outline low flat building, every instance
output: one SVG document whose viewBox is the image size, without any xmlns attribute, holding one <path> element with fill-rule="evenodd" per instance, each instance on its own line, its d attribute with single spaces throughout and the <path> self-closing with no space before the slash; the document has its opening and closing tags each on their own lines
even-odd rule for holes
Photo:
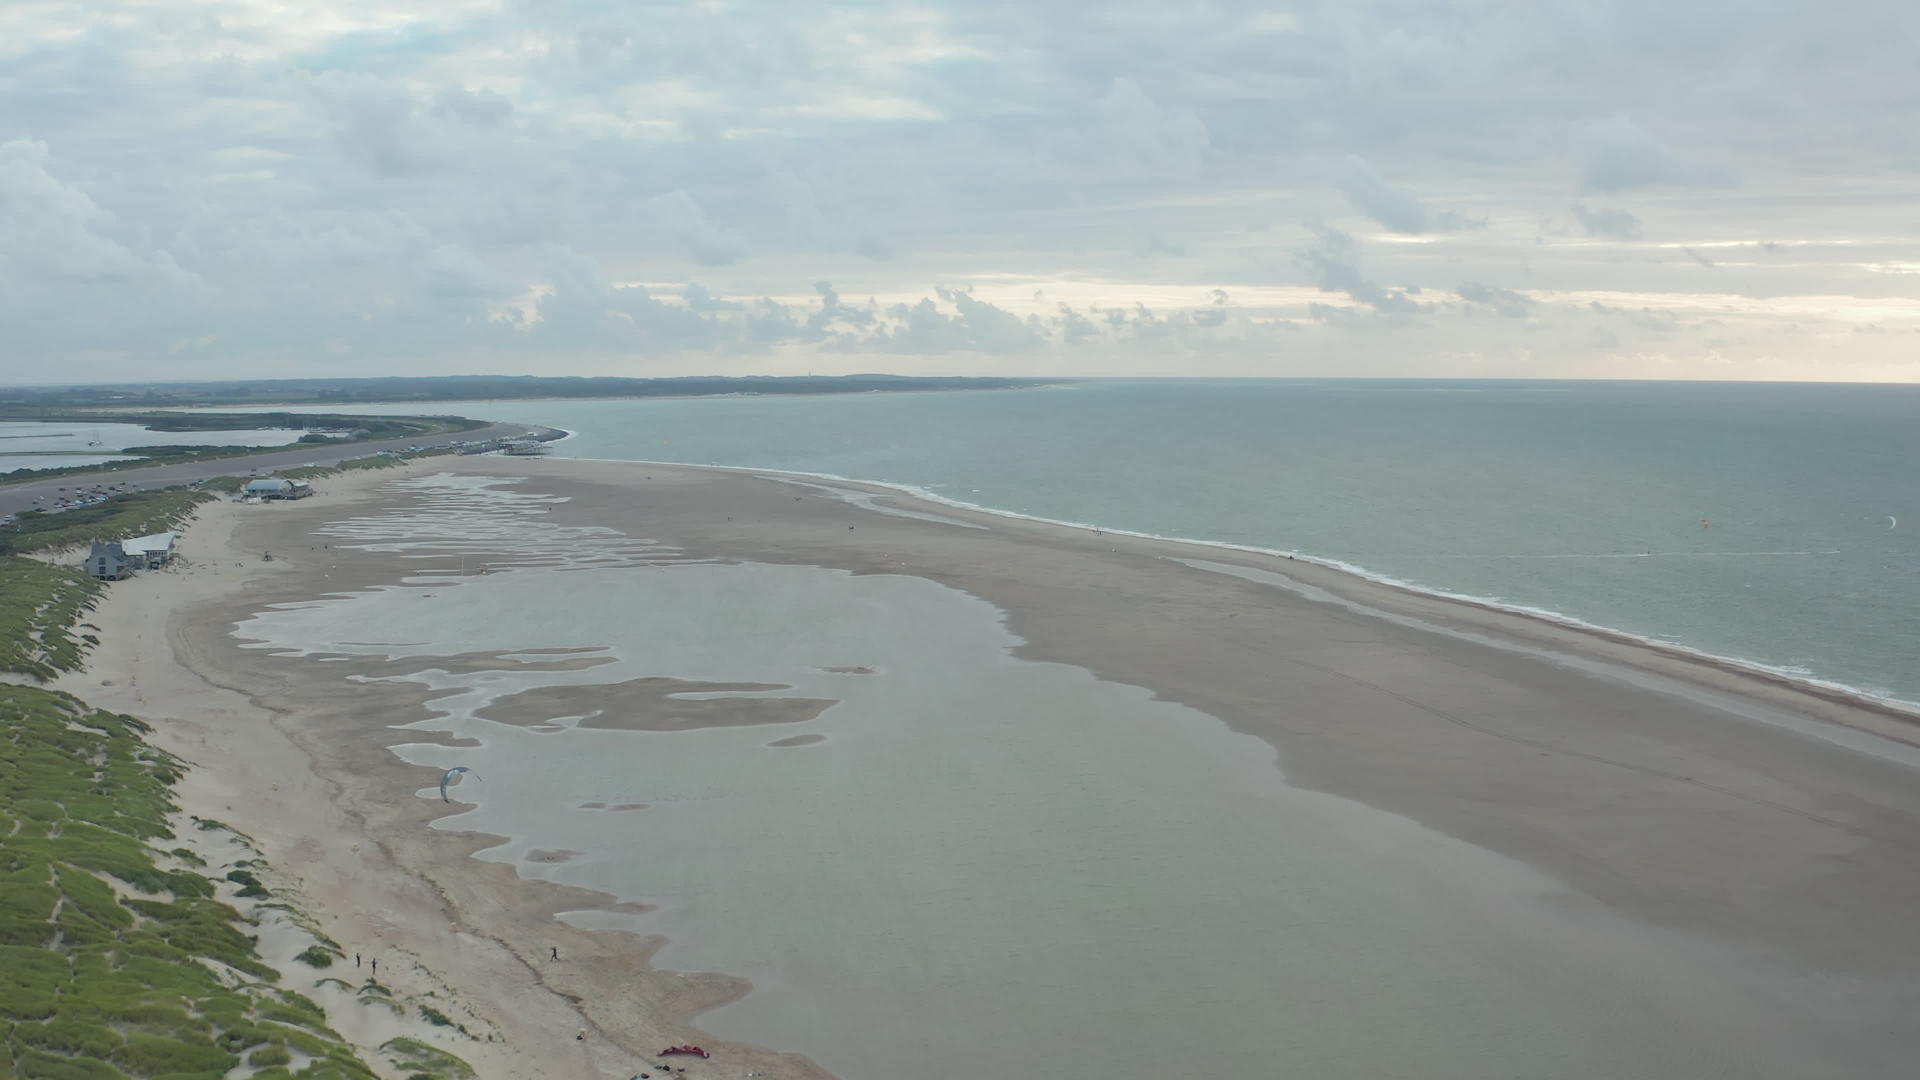
<svg viewBox="0 0 1920 1080">
<path fill-rule="evenodd" d="M 292 489 L 293 481 L 275 477 L 255 479 L 247 483 L 243 490 L 243 495 L 247 497 L 271 500 L 290 498 Z"/>
<path fill-rule="evenodd" d="M 177 536 L 176 532 L 164 532 L 117 542 L 130 569 L 156 569 L 166 565 L 174 558 Z"/>
</svg>

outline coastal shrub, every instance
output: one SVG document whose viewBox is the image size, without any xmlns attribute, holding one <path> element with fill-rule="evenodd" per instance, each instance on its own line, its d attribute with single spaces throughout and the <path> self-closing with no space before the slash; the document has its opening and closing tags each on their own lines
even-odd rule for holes
<svg viewBox="0 0 1920 1080">
<path fill-rule="evenodd" d="M 265 983 L 279 979 L 261 960 L 235 909 L 212 898 L 214 883 L 198 873 L 160 871 L 147 841 L 172 837 L 166 825 L 180 762 L 140 741 L 148 726 L 135 719 L 92 710 L 66 694 L 0 683 L 0 813 L 11 826 L 0 832 L 0 1076 L 58 1080 L 221 1080 L 247 1053 L 271 1044 L 299 1047 L 316 1061 L 307 1074 L 369 1080 L 374 1076 L 324 1024 L 324 1014 L 308 999 Z M 229 987 L 208 963 L 214 961 L 263 981 Z M 100 874 L 116 880 L 144 896 L 125 896 Z"/>
<path fill-rule="evenodd" d="M 59 820 L 65 816 L 63 808 L 56 802 L 50 799 L 24 798 L 14 803 L 14 810 L 23 817 L 31 821 L 44 822 Z"/>
<path fill-rule="evenodd" d="M 137 1074 L 149 1076 L 186 1072 L 212 1072 L 223 1074 L 239 1062 L 238 1057 L 209 1042 L 193 1042 L 145 1033 L 133 1033 L 122 1047 L 117 1048 L 109 1060 Z"/>
<path fill-rule="evenodd" d="M 398 467 L 408 459 L 399 456 L 371 455 L 365 457 L 350 459 L 328 466 L 302 467 L 280 471 L 278 475 L 291 479 L 313 479 L 337 473 Z"/>
<path fill-rule="evenodd" d="M 71 627 L 81 613 L 91 607 L 102 585 L 78 568 L 55 566 L 30 558 L 0 554 L 0 669 L 46 680 L 78 667 L 82 660 L 84 643 L 72 635 Z"/>
<path fill-rule="evenodd" d="M 284 988 L 276 988 L 273 992 L 276 998 L 286 1007 L 306 1017 L 314 1024 L 324 1023 L 325 1012 L 314 1001 L 295 991 Z"/>
<path fill-rule="evenodd" d="M 420 1010 L 422 1017 L 435 1026 L 444 1027 L 451 1026 L 453 1022 L 444 1014 L 429 1006 L 421 1005 Z"/>
<path fill-rule="evenodd" d="M 309 1057 L 322 1058 L 333 1050 L 334 1044 L 303 1029 L 270 1023 L 260 1025 L 262 1032 Z"/>
<path fill-rule="evenodd" d="M 58 1053 L 74 1054 L 103 1059 L 123 1044 L 121 1036 L 105 1025 L 60 1017 L 56 1017 L 42 1023 L 17 1024 L 10 1033 L 10 1040 L 15 1044 Z"/>
<path fill-rule="evenodd" d="M 222 1022 L 222 1029 L 214 1039 L 215 1044 L 228 1051 L 237 1053 L 269 1041 L 267 1033 L 259 1026 L 247 1021 L 237 1019 Z"/>
<path fill-rule="evenodd" d="M 130 927 L 134 921 L 133 915 L 121 905 L 110 887 L 91 874 L 69 867 L 59 873 L 59 889 L 64 895 L 68 907 L 76 908 L 97 922 L 116 929 Z"/>
<path fill-rule="evenodd" d="M 21 1080 L 127 1080 L 126 1074 L 104 1061 L 99 1060 L 58 1056 L 30 1049 L 23 1049 L 15 1056 L 15 1068 Z"/>
<path fill-rule="evenodd" d="M 205 860 L 187 848 L 181 847 L 171 849 L 170 854 L 195 867 L 204 867 L 206 864 Z"/>
<path fill-rule="evenodd" d="M 70 947 L 107 944 L 114 939 L 113 929 L 105 926 L 73 907 L 62 907 L 54 924 L 63 945 Z"/>
<path fill-rule="evenodd" d="M 36 948 L 8 945 L 0 947 L 0 1015 L 23 1020 L 39 1020 L 53 1014 L 57 992 L 71 978 L 71 967 L 64 955 Z"/>
<path fill-rule="evenodd" d="M 225 876 L 228 881 L 234 882 L 244 886 L 236 895 L 243 898 L 266 897 L 271 895 L 261 884 L 256 876 L 249 871 L 241 869 L 232 869 Z"/>
<path fill-rule="evenodd" d="M 177 897 L 190 898 L 211 898 L 215 893 L 210 880 L 200 875 L 187 872 L 178 872 L 165 875 L 166 888 Z"/>
<path fill-rule="evenodd" d="M 409 1072 L 411 1077 L 424 1077 L 428 1080 L 473 1080 L 475 1073 L 472 1067 L 463 1059 L 418 1040 L 406 1037 L 396 1037 L 379 1047 L 396 1069 Z"/>
<path fill-rule="evenodd" d="M 274 1002 L 263 1002 L 258 1009 L 258 1014 L 262 1019 L 289 1025 L 304 1027 L 323 1032 L 328 1031 L 324 1021 L 324 1015 L 315 1015 Z"/>
<path fill-rule="evenodd" d="M 208 1029 L 212 1026 L 206 1021 L 192 1016 L 183 1008 L 177 1005 L 147 1000 L 136 1000 L 104 1008 L 101 1012 L 102 1018 L 120 1024 L 124 1030 L 144 1030 L 162 1034 L 180 1030 Z"/>
<path fill-rule="evenodd" d="M 52 934 L 51 920 L 60 896 L 51 885 L 22 881 L 0 881 L 0 946 L 38 946 Z"/>
<path fill-rule="evenodd" d="M 252 1052 L 247 1059 L 249 1064 L 257 1067 L 276 1066 L 283 1066 L 289 1064 L 291 1060 L 291 1055 L 284 1045 L 274 1044 L 263 1047 Z"/>
<path fill-rule="evenodd" d="M 334 953 L 318 945 L 308 947 L 294 958 L 313 967 L 319 969 L 330 967 L 334 959 Z"/>
<path fill-rule="evenodd" d="M 202 504 L 216 496 L 183 487 L 119 494 L 96 504 L 68 510 L 56 514 L 34 513 L 21 514 L 13 524 L 0 530 L 0 554 L 15 555 L 79 545 L 96 540 L 118 540 L 173 530 Z"/>
<path fill-rule="evenodd" d="M 330 1052 L 323 1061 L 317 1062 L 303 1070 L 302 1076 L 333 1078 L 331 1080 L 378 1080 L 377 1074 L 352 1054 L 343 1044 Z"/>
</svg>

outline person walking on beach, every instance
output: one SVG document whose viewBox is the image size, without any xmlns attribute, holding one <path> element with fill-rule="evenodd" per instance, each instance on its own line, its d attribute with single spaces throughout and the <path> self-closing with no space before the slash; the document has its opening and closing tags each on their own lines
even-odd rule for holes
<svg viewBox="0 0 1920 1080">
<path fill-rule="evenodd" d="M 551 959 L 558 962 L 559 958 L 557 950 L 557 947 L 551 947 Z"/>
<path fill-rule="evenodd" d="M 356 968 L 361 967 L 362 959 L 360 954 L 356 951 L 355 956 L 355 964 Z"/>
<path fill-rule="evenodd" d="M 372 976 L 377 979 L 377 973 L 378 963 L 376 958 L 370 961 Z"/>
</svg>

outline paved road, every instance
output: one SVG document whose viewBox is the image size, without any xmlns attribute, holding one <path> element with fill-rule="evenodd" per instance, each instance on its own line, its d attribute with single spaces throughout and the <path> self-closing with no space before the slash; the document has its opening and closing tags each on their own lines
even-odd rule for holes
<svg viewBox="0 0 1920 1080">
<path fill-rule="evenodd" d="M 303 444 L 288 450 L 197 462 L 70 474 L 54 478 L 0 486 L 0 516 L 54 503 L 55 499 L 81 487 L 121 484 L 137 489 L 162 488 L 220 476 L 270 473 L 274 470 L 312 464 L 326 465 L 369 455 L 383 449 L 400 450 L 410 446 L 444 445 L 457 441 L 484 441 L 552 430 L 524 424 L 494 424 L 482 428 L 446 434 L 337 444 Z M 36 496 L 45 500 L 36 504 Z"/>
</svg>

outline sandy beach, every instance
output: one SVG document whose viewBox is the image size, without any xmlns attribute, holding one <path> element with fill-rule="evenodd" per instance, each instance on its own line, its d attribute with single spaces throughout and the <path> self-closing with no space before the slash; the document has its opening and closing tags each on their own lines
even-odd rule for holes
<svg viewBox="0 0 1920 1080">
<path fill-rule="evenodd" d="M 1384 586 L 1299 560 L 1114 535 L 957 509 L 862 485 L 658 464 L 446 457 L 324 481 L 320 497 L 286 506 L 208 505 L 182 541 L 185 565 L 113 585 L 93 619 L 103 638 L 87 667 L 60 688 L 154 722 L 161 746 L 197 764 L 179 792 L 186 812 L 227 821 L 254 838 L 280 881 L 348 951 L 376 955 L 397 984 L 457 1000 L 473 1038 L 426 1031 L 489 1077 L 632 1077 L 665 1045 L 694 1040 L 717 1052 L 712 1061 L 682 1059 L 688 1077 L 829 1075 L 788 1048 L 732 1044 L 699 1031 L 699 1014 L 750 991 L 738 975 L 654 970 L 661 939 L 575 928 L 556 912 L 641 913 L 643 904 L 522 876 L 510 864 L 469 857 L 503 838 L 427 827 L 454 807 L 412 795 L 438 778 L 387 749 L 435 736 L 394 726 L 431 718 L 438 693 L 424 681 L 383 680 L 417 671 L 580 671 L 599 661 L 569 650 L 386 659 L 343 653 L 321 660 L 240 647 L 235 625 L 272 606 L 398 584 L 430 570 L 456 575 L 493 573 L 529 559 L 523 551 L 435 558 L 347 546 L 322 525 L 416 500 L 393 482 L 436 472 L 520 478 L 519 488 L 566 498 L 542 509 L 553 524 L 607 529 L 651 544 L 657 559 L 799 566 L 932 580 L 1001 610 L 1021 660 L 1066 665 L 1206 714 L 1274 748 L 1288 784 L 1366 805 L 1539 871 L 1565 887 L 1556 902 L 1738 953 L 1807 979 L 1776 994 L 1821 1037 L 1807 1051 L 1837 1076 L 1879 1076 L 1919 1048 L 1920 935 L 1909 914 L 1920 889 L 1919 725 L 1899 712 L 1629 641 Z M 519 727 L 574 716 L 586 727 L 667 732 L 754 724 L 806 746 L 805 725 L 834 704 L 826 698 L 751 698 L 756 685 L 672 675 L 503 696 L 484 718 Z M 376 1043 L 392 1026 L 332 1015 L 343 1035 Z M 1819 986 L 1846 1024 L 1817 1013 Z"/>
</svg>

